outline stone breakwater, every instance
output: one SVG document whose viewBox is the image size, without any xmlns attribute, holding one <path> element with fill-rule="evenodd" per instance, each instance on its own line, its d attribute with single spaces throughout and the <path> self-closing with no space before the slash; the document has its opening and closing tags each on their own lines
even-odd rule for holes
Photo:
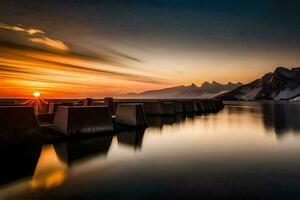
<svg viewBox="0 0 300 200">
<path fill-rule="evenodd" d="M 88 98 L 84 99 L 52 100 L 43 101 L 48 108 L 43 108 L 47 112 L 37 113 L 37 109 L 34 108 L 35 105 L 25 106 L 17 102 L 7 101 L 0 105 L 0 119 L 2 123 L 0 125 L 0 143 L 13 144 L 36 142 L 44 142 L 49 138 L 48 134 L 50 130 L 52 135 L 59 134 L 64 137 L 77 136 L 83 136 L 92 134 L 99 135 L 106 133 L 112 133 L 116 131 L 120 125 L 131 127 L 148 127 L 148 120 L 152 116 L 174 116 L 178 114 L 200 114 L 217 112 L 224 107 L 223 102 L 219 100 L 187 99 L 115 99 L 111 98 L 97 99 Z M 37 105 L 41 106 L 41 102 Z"/>
</svg>

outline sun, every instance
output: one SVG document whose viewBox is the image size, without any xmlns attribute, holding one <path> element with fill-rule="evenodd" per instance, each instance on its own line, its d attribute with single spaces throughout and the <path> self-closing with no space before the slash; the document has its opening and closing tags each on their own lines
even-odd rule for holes
<svg viewBox="0 0 300 200">
<path fill-rule="evenodd" d="M 40 97 L 41 94 L 39 94 L 41 93 L 37 91 L 33 93 L 33 96 L 36 97 Z"/>
</svg>

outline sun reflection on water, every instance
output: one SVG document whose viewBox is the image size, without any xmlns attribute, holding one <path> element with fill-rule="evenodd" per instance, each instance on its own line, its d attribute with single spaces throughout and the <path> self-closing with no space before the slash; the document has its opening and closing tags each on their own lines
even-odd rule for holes
<svg viewBox="0 0 300 200">
<path fill-rule="evenodd" d="M 48 189 L 60 186 L 64 181 L 66 177 L 68 169 L 68 167 L 65 163 L 60 160 L 56 153 L 53 145 L 49 145 L 45 145 L 42 150 L 40 157 L 36 166 L 34 174 L 32 179 L 30 183 L 30 187 L 33 189 Z"/>
</svg>

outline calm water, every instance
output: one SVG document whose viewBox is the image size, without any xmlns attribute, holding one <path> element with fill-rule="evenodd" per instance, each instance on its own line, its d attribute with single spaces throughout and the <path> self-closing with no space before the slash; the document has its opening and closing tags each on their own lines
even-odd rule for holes
<svg viewBox="0 0 300 200">
<path fill-rule="evenodd" d="M 1 166 L 0 199 L 149 199 L 188 199 L 211 198 L 230 199 L 234 198 L 251 199 L 265 198 L 282 199 L 300 199 L 300 104 L 239 103 L 226 106 L 223 110 L 216 114 L 188 117 L 181 116 L 171 117 L 153 117 L 149 119 L 152 126 L 145 130 L 123 132 L 115 136 L 108 136 L 78 141 L 70 141 L 66 143 L 33 147 L 20 147 L 9 150 L 1 150 Z"/>
</svg>

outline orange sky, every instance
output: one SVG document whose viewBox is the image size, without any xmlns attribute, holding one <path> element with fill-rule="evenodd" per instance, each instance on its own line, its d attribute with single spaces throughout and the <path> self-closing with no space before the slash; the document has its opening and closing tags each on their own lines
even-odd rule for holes
<svg viewBox="0 0 300 200">
<path fill-rule="evenodd" d="M 141 92 L 147 90 L 194 83 L 199 85 L 205 81 L 217 81 L 223 83 L 230 82 L 241 82 L 246 83 L 258 78 L 267 72 L 273 71 L 278 65 L 293 66 L 300 63 L 300 59 L 296 53 L 287 51 L 285 55 L 280 51 L 253 51 L 243 52 L 218 49 L 193 50 L 184 48 L 175 49 L 149 46 L 142 48 L 113 41 L 109 42 L 114 48 L 103 47 L 95 45 L 95 39 L 89 37 L 85 40 L 81 40 L 76 44 L 64 41 L 52 36 L 48 32 L 32 26 L 27 27 L 19 24 L 9 24 L 0 22 L 0 32 L 7 37 L 13 36 L 12 39 L 0 40 L 0 98 L 30 98 L 35 91 L 41 92 L 43 98 L 81 98 L 88 97 L 101 98 L 107 96 L 115 96 L 131 92 Z"/>
<path fill-rule="evenodd" d="M 25 40 L 27 38 L 30 45 L 17 43 L 0 41 L 0 74 L 1 78 L 0 83 L 1 92 L 0 97 L 15 97 L 26 98 L 31 97 L 34 91 L 41 91 L 43 98 L 70 98 L 85 97 L 89 96 L 96 97 L 112 96 L 126 93 L 130 91 L 141 91 L 147 88 L 151 89 L 168 85 L 166 81 L 151 74 L 130 66 L 133 64 L 140 64 L 139 60 L 113 51 L 103 50 L 96 53 L 92 52 L 81 52 L 73 50 L 62 41 L 48 38 L 42 30 L 30 28 L 25 28 L 21 26 L 11 26 L 6 24 L 0 23 L 0 28 L 19 33 L 22 32 Z"/>
</svg>

